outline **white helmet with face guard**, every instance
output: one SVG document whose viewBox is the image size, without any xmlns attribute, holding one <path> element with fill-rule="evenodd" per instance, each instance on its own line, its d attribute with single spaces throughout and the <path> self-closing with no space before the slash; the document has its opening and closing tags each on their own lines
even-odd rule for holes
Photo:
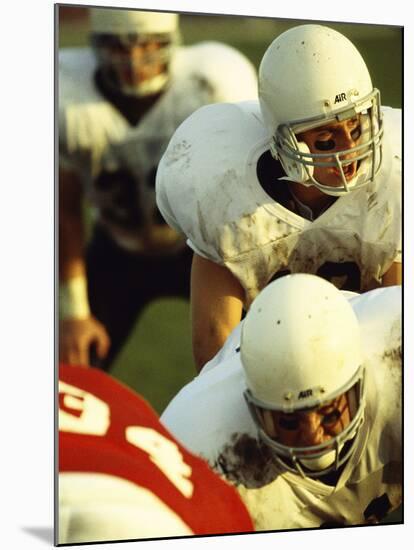
<svg viewBox="0 0 414 550">
<path fill-rule="evenodd" d="M 381 141 L 383 132 L 379 90 L 373 88 L 369 72 L 361 55 L 352 43 L 340 33 L 325 26 L 310 24 L 292 28 L 278 36 L 266 51 L 259 68 L 259 99 L 263 119 L 272 139 L 271 146 L 272 155 L 280 161 L 287 175 L 286 179 L 301 183 L 307 186 L 313 185 L 323 192 L 331 195 L 338 196 L 361 187 L 373 180 L 380 168 L 382 159 Z M 360 122 L 360 135 L 355 147 L 338 151 L 311 154 L 308 145 L 297 137 L 300 133 L 334 122 L 340 122 L 357 117 Z M 336 168 L 342 180 L 341 186 L 333 187 L 322 184 L 314 176 L 314 166 Z M 358 165 L 355 176 L 347 180 L 344 173 L 351 154 Z"/>
<path fill-rule="evenodd" d="M 108 84 L 128 95 L 140 97 L 158 93 L 164 88 L 168 81 L 169 64 L 175 47 L 179 40 L 178 15 L 171 13 L 136 11 L 120 9 L 106 9 L 90 8 L 90 15 L 92 44 L 96 53 L 99 65 Z M 129 50 L 136 45 L 146 46 L 150 41 L 157 43 L 155 48 L 138 57 L 134 56 Z M 145 77 L 136 77 L 140 69 L 152 66 L 162 66 L 162 70 L 152 73 Z M 128 73 L 135 76 L 127 77 Z"/>
<path fill-rule="evenodd" d="M 241 361 L 244 369 L 247 386 L 245 397 L 261 438 L 272 450 L 277 461 L 282 463 L 284 468 L 315 478 L 336 469 L 347 460 L 354 448 L 356 434 L 363 419 L 364 403 L 364 370 L 362 359 L 360 328 L 357 319 L 349 302 L 334 285 L 314 275 L 306 274 L 295 274 L 280 278 L 266 286 L 253 302 L 243 324 L 241 336 Z M 317 445 L 290 446 L 278 439 L 278 429 L 297 429 L 285 425 L 302 413 L 322 409 L 340 400 L 346 397 L 346 406 L 350 421 L 342 425 L 342 429 Z"/>
</svg>

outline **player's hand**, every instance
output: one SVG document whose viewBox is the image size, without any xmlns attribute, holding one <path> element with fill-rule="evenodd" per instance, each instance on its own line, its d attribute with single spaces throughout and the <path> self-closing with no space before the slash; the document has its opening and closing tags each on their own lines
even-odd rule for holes
<svg viewBox="0 0 414 550">
<path fill-rule="evenodd" d="M 74 365 L 82 365 L 86 366 L 90 365 L 90 351 L 93 345 L 97 356 L 102 359 L 107 355 L 110 345 L 110 339 L 104 326 L 95 317 L 91 316 L 84 320 L 74 319 L 65 319 L 60 321 L 59 342 L 59 360 L 65 364 Z"/>
</svg>

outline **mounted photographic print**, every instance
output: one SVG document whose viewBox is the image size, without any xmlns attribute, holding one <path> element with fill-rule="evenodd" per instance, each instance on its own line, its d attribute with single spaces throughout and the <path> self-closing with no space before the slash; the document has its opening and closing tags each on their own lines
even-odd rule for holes
<svg viewBox="0 0 414 550">
<path fill-rule="evenodd" d="M 402 206 L 402 27 L 358 23 L 56 4 L 56 131 L 58 267 L 56 441 L 55 545 L 233 535 L 244 540 L 263 532 L 280 532 L 379 524 L 402 523 Z"/>
</svg>

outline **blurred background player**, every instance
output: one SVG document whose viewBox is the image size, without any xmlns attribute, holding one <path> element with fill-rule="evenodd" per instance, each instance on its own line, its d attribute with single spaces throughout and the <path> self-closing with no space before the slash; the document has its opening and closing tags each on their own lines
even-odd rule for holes
<svg viewBox="0 0 414 550">
<path fill-rule="evenodd" d="M 197 535 L 250 532 L 254 529 L 250 517 L 235 489 L 217 476 L 204 461 L 185 450 L 160 423 L 156 414 L 142 398 L 98 369 L 62 365 L 59 374 L 59 432 L 58 523 L 55 542 L 61 544 Z"/>
<path fill-rule="evenodd" d="M 290 272 L 314 273 L 331 281 L 340 288 L 361 292 L 380 285 L 401 284 L 401 110 L 381 106 L 379 92 L 373 85 L 366 63 L 354 45 L 342 34 L 328 27 L 311 24 L 293 27 L 277 37 L 265 52 L 259 69 L 259 101 L 203 107 L 187 119 L 175 133 L 159 166 L 156 185 L 158 206 L 168 224 L 188 237 L 188 243 L 194 251 L 191 279 L 191 302 L 193 353 L 198 370 L 215 355 L 260 290 L 273 279 Z"/>
<path fill-rule="evenodd" d="M 258 96 L 255 69 L 245 57 L 232 48 L 216 42 L 206 42 L 187 47 L 180 46 L 177 14 L 91 8 L 91 48 L 61 49 L 59 56 L 59 252 L 60 359 L 70 364 L 89 364 L 91 347 L 96 350 L 99 366 L 107 369 L 122 346 L 139 314 L 147 303 L 160 296 L 188 296 L 191 252 L 185 245 L 185 238 L 166 225 L 155 205 L 155 176 L 157 165 L 174 130 L 194 110 L 206 103 L 247 99 Z M 85 195 L 94 207 L 92 237 L 85 256 L 85 231 L 83 201 Z"/>
<path fill-rule="evenodd" d="M 218 355 L 206 365 L 198 377 L 179 392 L 161 416 L 161 421 L 187 448 L 205 458 L 219 472 L 236 485 L 253 519 L 256 530 L 269 530 L 361 525 L 387 521 L 388 514 L 399 508 L 402 496 L 402 459 L 401 438 L 402 394 L 401 349 L 401 286 L 379 288 L 350 298 L 326 280 L 311 274 L 291 274 L 273 281 L 259 293 L 243 320 L 233 332 Z"/>
</svg>

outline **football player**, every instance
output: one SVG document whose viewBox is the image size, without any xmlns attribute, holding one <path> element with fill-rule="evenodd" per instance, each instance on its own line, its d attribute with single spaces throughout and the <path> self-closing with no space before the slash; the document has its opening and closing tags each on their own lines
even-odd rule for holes
<svg viewBox="0 0 414 550">
<path fill-rule="evenodd" d="M 401 423 L 402 404 L 401 349 L 401 286 L 380 288 L 348 297 L 328 281 L 311 274 L 291 274 L 273 281 L 259 293 L 243 320 L 230 336 L 219 356 L 207 364 L 196 379 L 178 393 L 161 416 L 161 420 L 187 448 L 207 459 L 215 469 L 236 485 L 258 530 L 272 530 L 368 524 L 387 521 L 386 516 L 401 504 L 402 480 Z"/>
<path fill-rule="evenodd" d="M 360 292 L 382 285 L 401 284 L 401 110 L 381 106 L 379 91 L 373 87 L 367 66 L 355 46 L 343 35 L 325 26 L 310 24 L 292 28 L 277 37 L 266 51 L 259 68 L 259 100 L 203 107 L 186 120 L 175 133 L 159 166 L 156 185 L 158 206 L 170 226 L 186 234 L 194 253 L 191 281 L 193 352 L 198 370 L 214 356 L 257 294 L 270 281 L 284 274 L 299 272 L 318 274 L 343 289 Z"/>
<path fill-rule="evenodd" d="M 190 114 L 199 107 L 211 102 L 234 101 L 257 97 L 257 79 L 254 67 L 244 56 L 232 48 L 216 42 L 205 42 L 187 47 L 179 46 L 178 15 L 169 13 L 90 8 L 91 48 L 62 49 L 59 53 L 59 197 L 60 358 L 70 364 L 90 364 L 90 349 L 94 348 L 103 368 L 107 369 L 128 335 L 139 313 L 148 302 L 159 296 L 188 296 L 191 252 L 186 246 L 184 238 L 165 223 L 155 204 L 155 174 L 157 165 L 175 129 Z M 85 256 L 85 232 L 82 204 L 85 196 L 92 206 L 92 237 Z"/>
<path fill-rule="evenodd" d="M 60 369 L 58 397 L 59 409 L 58 515 L 59 519 L 55 542 L 65 544 L 132 539 L 248 532 L 253 530 L 251 519 L 235 489 L 215 474 L 204 461 L 184 449 L 160 423 L 156 414 L 142 398 L 103 372 L 97 369 L 62 365 Z"/>
</svg>

